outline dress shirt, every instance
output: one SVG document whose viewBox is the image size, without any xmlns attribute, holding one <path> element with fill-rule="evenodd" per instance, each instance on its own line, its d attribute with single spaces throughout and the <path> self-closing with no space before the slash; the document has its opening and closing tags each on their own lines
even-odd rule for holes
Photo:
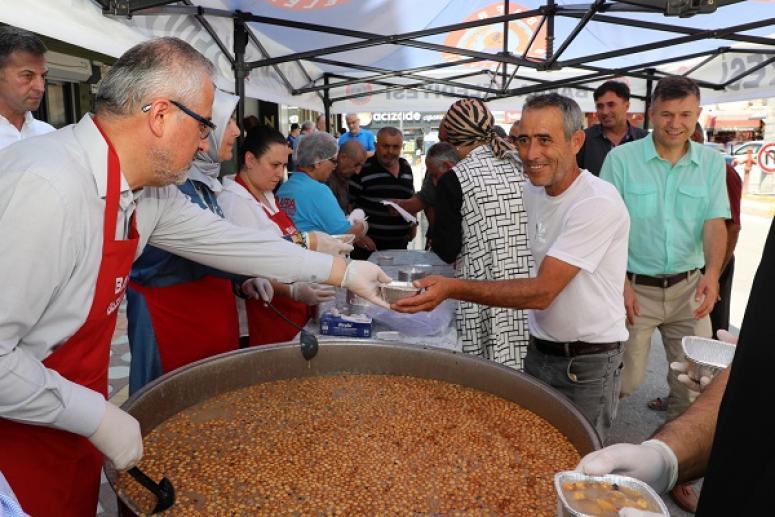
<svg viewBox="0 0 775 517">
<path fill-rule="evenodd" d="M 0 264 L 4 282 L 0 294 L 0 417 L 49 426 L 87 436 L 95 431 L 104 413 L 103 395 L 65 379 L 41 362 L 80 328 L 90 309 L 101 259 L 107 168 L 107 144 L 88 114 L 79 123 L 51 134 L 18 143 L 0 153 L 0 235 L 4 236 Z M 128 233 L 130 217 L 135 212 L 139 241 L 137 257 L 147 243 L 217 269 L 250 276 L 267 276 L 286 281 L 324 281 L 330 274 L 333 257 L 305 250 L 277 237 L 276 233 L 240 228 L 193 204 L 174 186 L 131 191 L 122 173 L 120 206 L 115 236 L 124 239 Z"/>
<path fill-rule="evenodd" d="M 675 274 L 704 267 L 703 226 L 705 221 L 716 218 L 729 219 L 730 209 L 726 186 L 724 158 L 717 151 L 691 141 L 687 153 L 674 165 L 658 155 L 653 142 L 653 135 L 614 148 L 604 162 L 600 177 L 614 185 L 622 197 L 632 219 L 629 237 L 628 272 L 652 276 Z"/>
<path fill-rule="evenodd" d="M 32 112 L 25 112 L 25 119 L 22 126 L 21 131 L 8 121 L 4 116 L 0 115 L 0 150 L 12 144 L 27 138 L 34 136 L 42 135 L 56 130 L 54 127 L 45 122 L 38 120 L 33 117 Z"/>
</svg>

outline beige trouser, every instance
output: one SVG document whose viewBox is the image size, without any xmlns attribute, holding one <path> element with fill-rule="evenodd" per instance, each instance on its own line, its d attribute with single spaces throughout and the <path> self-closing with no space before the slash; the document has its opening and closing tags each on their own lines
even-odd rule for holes
<svg viewBox="0 0 775 517">
<path fill-rule="evenodd" d="M 699 304 L 694 300 L 696 287 L 702 273 L 698 271 L 691 274 L 689 278 L 668 288 L 645 286 L 637 284 L 633 285 L 640 307 L 640 315 L 635 317 L 634 325 L 628 325 L 629 338 L 624 347 L 621 398 L 632 394 L 642 382 L 647 368 L 651 339 L 655 329 L 659 329 L 665 349 L 668 363 L 684 360 L 680 339 L 688 335 L 711 337 L 710 318 L 706 316 L 699 320 L 694 319 L 693 312 Z M 667 379 L 670 390 L 668 401 L 668 420 L 672 419 L 684 412 L 693 400 L 689 389 L 677 380 L 676 375 L 668 369 Z"/>
</svg>

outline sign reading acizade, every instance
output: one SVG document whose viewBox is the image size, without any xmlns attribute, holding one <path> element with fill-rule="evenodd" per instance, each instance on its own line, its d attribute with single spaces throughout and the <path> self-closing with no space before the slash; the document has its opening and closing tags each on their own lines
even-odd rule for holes
<svg viewBox="0 0 775 517">
<path fill-rule="evenodd" d="M 418 112 L 409 111 L 407 112 L 377 112 L 372 114 L 372 120 L 378 122 L 407 121 L 420 121 L 422 118 L 422 114 Z"/>
</svg>

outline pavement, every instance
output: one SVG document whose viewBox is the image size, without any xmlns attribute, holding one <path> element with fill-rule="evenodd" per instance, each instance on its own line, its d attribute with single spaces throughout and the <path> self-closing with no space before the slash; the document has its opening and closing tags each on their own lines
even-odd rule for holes
<svg viewBox="0 0 775 517">
<path fill-rule="evenodd" d="M 755 272 L 760 260 L 764 244 L 775 210 L 775 196 L 745 196 L 742 205 L 742 227 L 736 251 L 736 268 L 733 285 L 731 315 L 732 333 L 736 334 L 741 324 Z M 638 443 L 650 437 L 664 422 L 665 413 L 647 409 L 646 403 L 653 398 L 666 395 L 668 391 L 666 382 L 667 364 L 659 335 L 654 333 L 646 378 L 637 391 L 620 402 L 617 418 L 609 434 L 608 444 L 621 442 Z M 119 322 L 114 336 L 109 376 L 111 401 L 119 405 L 126 401 L 130 353 L 126 333 L 125 308 L 122 304 L 119 315 Z M 97 517 L 116 517 L 117 513 L 115 494 L 103 478 Z M 692 515 L 679 509 L 668 496 L 664 498 L 673 517 L 684 517 Z M 700 491 L 701 480 L 694 485 Z"/>
</svg>

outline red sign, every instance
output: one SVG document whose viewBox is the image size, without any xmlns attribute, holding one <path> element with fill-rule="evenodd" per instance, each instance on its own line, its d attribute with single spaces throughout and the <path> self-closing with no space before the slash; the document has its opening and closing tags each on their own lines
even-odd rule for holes
<svg viewBox="0 0 775 517">
<path fill-rule="evenodd" d="M 757 156 L 757 163 L 763 173 L 770 174 L 775 173 L 775 142 L 768 142 L 761 147 Z"/>
</svg>

